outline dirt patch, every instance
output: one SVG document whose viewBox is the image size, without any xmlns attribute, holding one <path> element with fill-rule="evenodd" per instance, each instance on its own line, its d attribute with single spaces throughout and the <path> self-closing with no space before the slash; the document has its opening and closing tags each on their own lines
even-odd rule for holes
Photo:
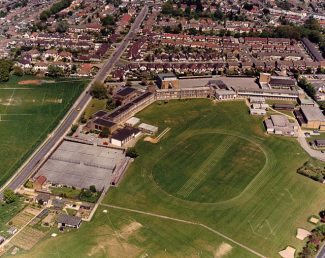
<svg viewBox="0 0 325 258">
<path fill-rule="evenodd" d="M 230 252 L 231 252 L 232 248 L 232 246 L 226 243 L 222 243 L 218 248 L 215 253 L 214 258 L 220 258 L 226 255 Z"/>
<path fill-rule="evenodd" d="M 159 142 L 160 141 L 155 138 L 153 138 L 149 136 L 148 136 L 144 138 L 144 141 L 149 142 L 155 144 Z"/>
<path fill-rule="evenodd" d="M 139 223 L 135 221 L 133 222 L 128 225 L 124 226 L 121 230 L 120 234 L 124 237 L 127 237 L 131 235 L 141 228 L 142 226 L 143 225 Z"/>
<path fill-rule="evenodd" d="M 38 85 L 43 83 L 43 80 L 21 80 L 23 81 L 19 81 L 18 84 L 21 85 Z"/>
<path fill-rule="evenodd" d="M 11 242 L 14 245 L 24 250 L 29 250 L 37 244 L 45 235 L 45 233 L 44 233 L 39 230 L 37 230 L 28 226 L 15 236 Z"/>
<path fill-rule="evenodd" d="M 41 209 L 31 208 L 33 207 L 28 207 L 23 211 L 30 214 L 34 216 L 37 216 L 41 211 Z"/>
<path fill-rule="evenodd" d="M 139 248 L 131 244 L 124 242 L 123 242 L 118 238 L 113 238 L 101 237 L 97 239 L 97 245 L 91 248 L 87 255 L 91 257 L 98 255 L 104 254 L 106 255 L 104 256 L 120 258 L 122 253 L 124 257 L 136 257 L 140 254 L 142 250 Z"/>
</svg>

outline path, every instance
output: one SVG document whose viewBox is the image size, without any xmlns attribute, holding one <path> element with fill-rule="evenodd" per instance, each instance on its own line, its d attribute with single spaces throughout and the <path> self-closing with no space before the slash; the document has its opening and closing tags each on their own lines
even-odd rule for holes
<svg viewBox="0 0 325 258">
<path fill-rule="evenodd" d="M 307 142 L 305 138 L 304 133 L 300 128 L 298 132 L 298 137 L 297 139 L 302 148 L 312 157 L 319 160 L 324 161 L 325 161 L 325 153 L 323 153 L 319 151 L 315 150 L 310 147 L 308 142 Z"/>
<path fill-rule="evenodd" d="M 263 258 L 267 257 L 246 246 L 230 238 L 216 230 L 213 229 L 203 224 L 198 222 L 194 222 L 186 220 L 176 218 L 168 216 L 161 215 L 149 212 L 140 211 L 140 210 L 131 209 L 123 207 L 108 204 L 104 204 L 102 203 L 99 205 L 106 207 L 112 208 L 135 213 L 146 215 L 163 219 L 175 221 L 187 224 L 196 225 L 200 226 L 216 234 L 238 246 L 254 254 L 259 257 Z"/>
</svg>

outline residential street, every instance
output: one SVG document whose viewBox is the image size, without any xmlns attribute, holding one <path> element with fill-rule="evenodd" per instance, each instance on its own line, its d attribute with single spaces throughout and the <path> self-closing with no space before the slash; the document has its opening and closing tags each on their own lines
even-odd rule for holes
<svg viewBox="0 0 325 258">
<path fill-rule="evenodd" d="M 5 187 L 10 189 L 15 190 L 25 183 L 25 182 L 32 174 L 39 163 L 43 161 L 44 157 L 57 145 L 67 132 L 70 128 L 73 123 L 79 116 L 88 103 L 91 98 L 89 91 L 93 83 L 96 81 L 104 82 L 107 75 L 118 60 L 127 47 L 130 42 L 135 35 L 141 24 L 146 16 L 148 11 L 148 7 L 144 6 L 138 15 L 129 32 L 107 61 L 100 70 L 95 77 L 89 84 L 62 121 L 61 123 L 46 141 L 44 145 L 35 152 L 32 157 L 22 169 L 11 178 Z M 2 196 L 3 188 L 0 193 Z"/>
</svg>

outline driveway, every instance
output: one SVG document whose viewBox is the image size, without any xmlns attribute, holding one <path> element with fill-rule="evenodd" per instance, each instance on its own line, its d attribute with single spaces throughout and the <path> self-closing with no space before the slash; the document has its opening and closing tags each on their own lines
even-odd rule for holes
<svg viewBox="0 0 325 258">
<path fill-rule="evenodd" d="M 306 140 L 303 129 L 302 131 L 300 128 L 298 132 L 298 137 L 297 139 L 302 148 L 312 157 L 319 160 L 324 161 L 325 161 L 325 153 L 322 153 L 319 151 L 312 149 Z"/>
</svg>

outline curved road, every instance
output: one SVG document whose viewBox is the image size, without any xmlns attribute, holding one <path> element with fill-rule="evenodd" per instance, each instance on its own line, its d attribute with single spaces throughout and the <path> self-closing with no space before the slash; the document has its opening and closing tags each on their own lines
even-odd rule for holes
<svg viewBox="0 0 325 258">
<path fill-rule="evenodd" d="M 24 165 L 7 183 L 0 192 L 1 197 L 4 187 L 9 188 L 13 190 L 17 189 L 25 183 L 27 179 L 31 176 L 35 169 L 44 159 L 50 152 L 59 142 L 65 134 L 70 128 L 74 121 L 78 118 L 80 114 L 80 110 L 83 110 L 91 98 L 92 97 L 88 93 L 93 83 L 96 81 L 104 82 L 108 74 L 113 67 L 119 59 L 122 54 L 125 50 L 132 39 L 136 34 L 148 12 L 148 7 L 145 5 L 139 13 L 137 17 L 131 27 L 129 32 L 107 61 L 99 71 L 94 78 L 89 84 L 70 110 L 62 121 L 51 135 L 50 137 L 46 139 L 44 144 L 34 152 L 31 158 Z"/>
</svg>

